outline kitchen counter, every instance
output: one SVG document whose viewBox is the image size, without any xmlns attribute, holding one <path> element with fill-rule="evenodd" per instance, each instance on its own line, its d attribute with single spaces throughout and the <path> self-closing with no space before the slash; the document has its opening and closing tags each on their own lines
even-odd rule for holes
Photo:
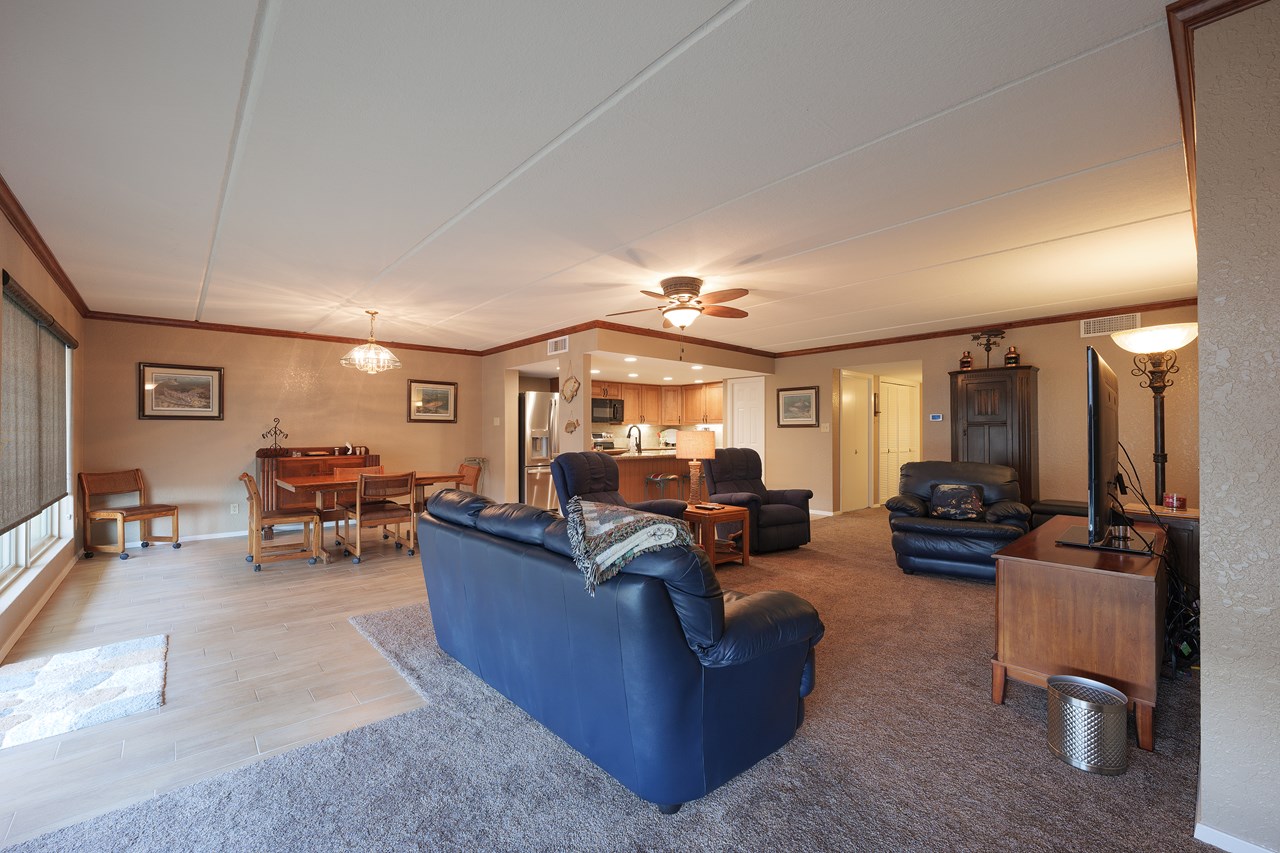
<svg viewBox="0 0 1280 853">
<path fill-rule="evenodd" d="M 645 448 L 638 452 L 633 450 L 621 449 L 617 449 L 602 451 L 619 460 L 649 459 L 656 458 L 674 458 L 676 450 L 672 448 Z"/>
</svg>

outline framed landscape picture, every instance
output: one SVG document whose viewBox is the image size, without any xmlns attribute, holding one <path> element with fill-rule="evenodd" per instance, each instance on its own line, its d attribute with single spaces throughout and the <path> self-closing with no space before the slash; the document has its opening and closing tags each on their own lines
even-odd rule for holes
<svg viewBox="0 0 1280 853">
<path fill-rule="evenodd" d="M 138 418 L 143 419 L 200 419 L 223 420 L 223 368 L 211 367 L 138 363 Z"/>
<path fill-rule="evenodd" d="M 456 401 L 458 384 L 451 382 L 409 379 L 408 384 L 408 406 L 407 421 L 415 422 L 457 423 Z"/>
<path fill-rule="evenodd" d="M 818 386 L 810 387 L 784 388 L 778 389 L 777 423 L 778 427 L 818 427 Z"/>
</svg>

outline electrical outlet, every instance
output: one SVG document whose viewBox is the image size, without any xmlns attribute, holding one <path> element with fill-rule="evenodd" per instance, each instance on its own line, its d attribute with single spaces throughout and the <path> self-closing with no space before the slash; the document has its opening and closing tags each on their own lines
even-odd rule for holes
<svg viewBox="0 0 1280 853">
<path fill-rule="evenodd" d="M 230 515 L 237 515 L 239 512 L 239 503 L 230 503 Z"/>
</svg>

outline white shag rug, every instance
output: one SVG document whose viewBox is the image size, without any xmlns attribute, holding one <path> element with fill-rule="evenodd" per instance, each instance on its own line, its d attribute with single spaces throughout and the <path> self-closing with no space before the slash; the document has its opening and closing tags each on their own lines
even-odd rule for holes
<svg viewBox="0 0 1280 853">
<path fill-rule="evenodd" d="M 163 704 L 163 697 L 168 639 L 167 635 L 157 635 L 83 650 L 56 654 L 17 662 L 0 667 L 0 749 L 64 733 L 158 707 Z"/>
</svg>

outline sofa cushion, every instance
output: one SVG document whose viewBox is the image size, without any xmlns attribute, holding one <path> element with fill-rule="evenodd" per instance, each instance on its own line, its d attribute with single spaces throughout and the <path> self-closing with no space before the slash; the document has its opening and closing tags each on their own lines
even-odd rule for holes
<svg viewBox="0 0 1280 853">
<path fill-rule="evenodd" d="M 792 524 L 809 524 L 809 513 L 791 504 L 762 504 L 759 508 L 759 526 L 763 528 Z"/>
<path fill-rule="evenodd" d="M 559 515 L 533 506 L 515 503 L 485 506 L 475 517 L 475 527 L 482 531 L 529 544 L 543 545 L 546 529 Z"/>
<path fill-rule="evenodd" d="M 472 528 L 476 527 L 476 518 L 482 510 L 495 504 L 491 499 L 474 493 L 455 489 L 445 489 L 434 494 L 428 499 L 427 510 L 434 517 L 457 524 Z"/>
<path fill-rule="evenodd" d="M 971 520 L 979 518 L 983 513 L 982 497 L 979 487 L 960 484 L 938 484 L 933 489 L 930 501 L 930 515 L 936 518 L 963 520 Z"/>
</svg>

